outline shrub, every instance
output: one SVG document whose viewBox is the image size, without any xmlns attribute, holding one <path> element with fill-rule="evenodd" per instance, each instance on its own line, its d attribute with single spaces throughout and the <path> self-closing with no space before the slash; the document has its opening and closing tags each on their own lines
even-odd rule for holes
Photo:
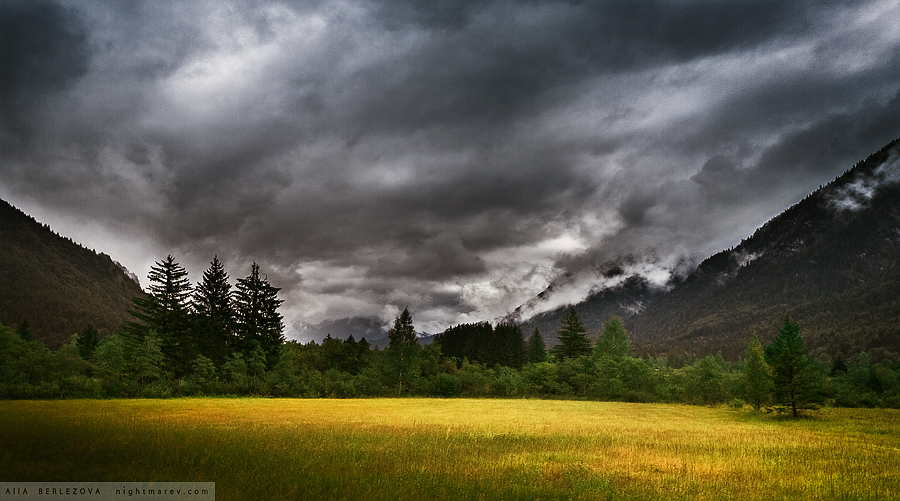
<svg viewBox="0 0 900 501">
<path fill-rule="evenodd" d="M 461 379 L 455 375 L 447 373 L 439 373 L 433 383 L 433 388 L 432 390 L 434 395 L 444 397 L 453 397 L 459 395 L 463 389 L 463 383 Z"/>
</svg>

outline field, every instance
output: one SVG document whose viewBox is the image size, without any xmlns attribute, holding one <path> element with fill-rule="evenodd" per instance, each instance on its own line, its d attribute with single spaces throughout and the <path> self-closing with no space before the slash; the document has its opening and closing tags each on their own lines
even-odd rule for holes
<svg viewBox="0 0 900 501">
<path fill-rule="evenodd" d="M 344 400 L 220 399 L 181 399 L 169 400 L 0 401 L 0 481 L 215 481 L 217 500 L 246 499 L 395 499 L 637 499 L 900 499 L 900 411 L 879 409 L 823 409 L 802 420 L 786 420 L 748 410 L 672 405 L 530 400 L 398 399 Z"/>
</svg>

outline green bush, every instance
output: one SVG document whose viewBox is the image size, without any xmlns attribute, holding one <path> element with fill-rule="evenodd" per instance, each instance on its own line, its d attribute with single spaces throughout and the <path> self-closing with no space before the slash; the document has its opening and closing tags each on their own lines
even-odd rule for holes
<svg viewBox="0 0 900 501">
<path fill-rule="evenodd" d="M 459 395 L 463 389 L 463 382 L 458 376 L 447 373 L 439 373 L 433 383 L 433 387 L 432 391 L 435 396 L 446 397 L 454 397 Z"/>
</svg>

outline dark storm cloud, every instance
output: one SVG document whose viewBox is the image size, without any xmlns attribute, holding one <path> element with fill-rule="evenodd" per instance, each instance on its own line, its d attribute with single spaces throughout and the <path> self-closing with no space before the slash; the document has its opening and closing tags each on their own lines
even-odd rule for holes
<svg viewBox="0 0 900 501">
<path fill-rule="evenodd" d="M 807 6 L 776 1 L 734 2 L 706 1 L 679 2 L 622 0 L 603 2 L 447 2 L 389 1 L 378 4 L 383 25 L 400 30 L 411 26 L 430 31 L 426 40 L 397 65 L 372 68 L 354 77 L 372 85 L 376 100 L 366 100 L 357 116 L 362 127 L 387 127 L 410 131 L 436 123 L 490 125 L 498 122 L 502 125 L 514 115 L 535 112 L 532 100 L 557 87 L 569 85 L 589 76 L 636 70 L 673 61 L 681 61 L 747 47 L 775 36 L 802 36 Z M 550 98 L 566 99 L 565 93 Z"/>
<path fill-rule="evenodd" d="M 28 126 L 35 126 L 33 112 L 40 101 L 57 93 L 86 72 L 89 61 L 89 51 L 86 45 L 85 29 L 76 15 L 51 2 L 11 0 L 0 4 L 0 91 L 0 126 L 5 134 L 22 134 Z"/>
<path fill-rule="evenodd" d="M 144 277 L 151 262 L 171 253 L 187 265 L 195 281 L 216 253 L 235 277 L 244 276 L 254 259 L 282 290 L 289 325 L 301 326 L 342 317 L 391 318 L 409 305 L 420 327 L 433 332 L 451 323 L 492 319 L 518 306 L 557 278 L 566 301 L 628 273 L 643 273 L 657 280 L 744 237 L 761 223 L 897 135 L 900 128 L 900 33 L 888 19 L 897 18 L 898 6 L 888 1 L 852 2 L 673 0 L 617 1 L 386 0 L 323 2 L 6 2 L 0 6 L 2 32 L 0 195 L 50 218 L 55 227 L 110 253 Z"/>
</svg>

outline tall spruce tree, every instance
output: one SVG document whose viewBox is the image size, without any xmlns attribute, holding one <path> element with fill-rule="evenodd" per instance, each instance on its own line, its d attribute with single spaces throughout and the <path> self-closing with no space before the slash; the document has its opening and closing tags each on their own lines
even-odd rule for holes
<svg viewBox="0 0 900 501">
<path fill-rule="evenodd" d="M 401 314 L 396 318 L 392 327 L 389 331 L 389 347 L 397 347 L 407 345 L 416 341 L 416 334 L 413 324 L 413 320 L 408 308 L 405 308 Z"/>
<path fill-rule="evenodd" d="M 578 316 L 574 308 L 570 308 L 565 317 L 563 318 L 560 329 L 557 334 L 559 340 L 559 344 L 553 348 L 552 352 L 557 360 L 569 358 L 577 358 L 581 356 L 591 354 L 590 342 L 587 336 L 585 328 Z"/>
<path fill-rule="evenodd" d="M 241 341 L 243 349 L 249 353 L 253 348 L 253 341 L 257 342 L 264 352 L 270 369 L 277 361 L 279 352 L 284 342 L 282 316 L 277 310 L 284 301 L 277 298 L 277 293 L 282 289 L 271 286 L 267 279 L 259 277 L 259 264 L 253 262 L 251 269 L 251 274 L 245 278 L 237 279 L 236 289 L 234 293 L 234 303 L 236 318 L 235 330 Z"/>
<path fill-rule="evenodd" d="M 627 355 L 630 348 L 630 342 L 627 336 L 627 333 L 620 319 L 616 317 L 611 317 L 605 324 L 601 336 L 593 350 L 594 355 L 598 357 L 605 355 L 614 358 L 621 358 Z"/>
<path fill-rule="evenodd" d="M 765 357 L 773 372 L 774 402 L 772 409 L 781 412 L 790 411 L 794 417 L 798 417 L 800 409 L 817 409 L 817 375 L 809 359 L 801 337 L 798 323 L 792 322 L 787 316 L 778 335 L 769 346 L 765 347 Z"/>
<path fill-rule="evenodd" d="M 765 352 L 757 336 L 754 336 L 749 343 L 745 355 L 743 371 L 743 380 L 745 391 L 745 397 L 757 411 L 768 402 L 772 388 L 772 371 L 765 359 Z"/>
<path fill-rule="evenodd" d="M 404 388 L 408 390 L 413 379 L 418 376 L 421 347 L 417 341 L 412 316 L 406 307 L 401 314 L 396 318 L 388 333 L 389 345 L 386 351 L 386 355 L 396 371 L 398 387 L 398 395 L 402 395 Z"/>
<path fill-rule="evenodd" d="M 547 354 L 546 345 L 538 329 L 536 328 L 528 340 L 526 350 L 527 351 L 526 358 L 528 363 L 539 363 L 547 361 Z"/>
<path fill-rule="evenodd" d="M 236 348 L 234 335 L 235 325 L 235 314 L 228 274 L 216 255 L 209 268 L 204 272 L 202 280 L 194 290 L 193 304 L 196 315 L 196 331 L 197 343 L 200 353 L 219 365 L 225 362 L 229 354 Z"/>
<path fill-rule="evenodd" d="M 133 304 L 136 310 L 128 312 L 141 322 L 126 322 L 125 332 L 140 345 L 152 330 L 159 339 L 160 348 L 164 358 L 162 368 L 180 377 L 190 372 L 192 362 L 196 355 L 196 347 L 193 339 L 189 316 L 191 288 L 187 271 L 169 254 L 165 260 L 155 262 L 148 276 L 150 280 L 148 296 L 133 298 Z"/>
</svg>

